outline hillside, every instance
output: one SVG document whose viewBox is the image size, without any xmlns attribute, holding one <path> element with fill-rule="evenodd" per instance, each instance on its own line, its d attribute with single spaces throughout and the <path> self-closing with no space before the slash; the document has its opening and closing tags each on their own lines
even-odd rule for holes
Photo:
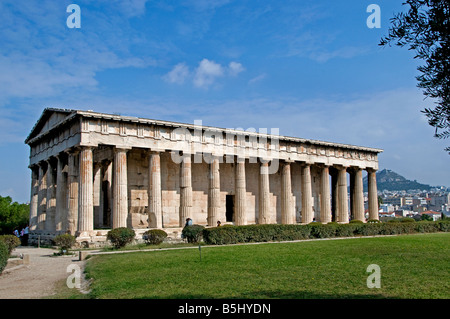
<svg viewBox="0 0 450 319">
<path fill-rule="evenodd" d="M 377 178 L 377 186 L 378 190 L 388 190 L 392 191 L 399 190 L 408 190 L 415 189 L 428 190 L 432 187 L 429 185 L 420 183 L 415 180 L 413 181 L 409 180 L 395 172 L 387 169 L 382 170 L 377 172 L 376 176 Z M 363 184 L 364 182 L 364 191 L 367 191 L 367 177 L 364 177 Z"/>
</svg>

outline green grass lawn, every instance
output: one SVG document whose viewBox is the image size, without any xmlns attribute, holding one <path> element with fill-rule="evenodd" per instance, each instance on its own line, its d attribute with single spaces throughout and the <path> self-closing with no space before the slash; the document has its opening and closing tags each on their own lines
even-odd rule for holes
<svg viewBox="0 0 450 319">
<path fill-rule="evenodd" d="M 450 298 L 450 232 L 389 237 L 311 241 L 291 243 L 275 243 L 252 245 L 202 247 L 202 260 L 200 261 L 198 249 L 192 249 L 131 253 L 96 256 L 88 260 L 86 268 L 87 276 L 93 279 L 92 290 L 88 297 L 97 298 L 281 298 Z M 381 288 L 368 288 L 366 282 L 369 275 L 366 271 L 369 264 L 378 264 L 381 269 Z"/>
</svg>

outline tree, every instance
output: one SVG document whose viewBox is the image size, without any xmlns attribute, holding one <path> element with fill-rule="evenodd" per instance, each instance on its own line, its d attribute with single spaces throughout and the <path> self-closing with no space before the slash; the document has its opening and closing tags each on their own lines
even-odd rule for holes
<svg viewBox="0 0 450 319">
<path fill-rule="evenodd" d="M 397 46 L 403 47 L 408 44 L 408 50 L 414 50 L 416 54 L 414 58 L 422 59 L 425 63 L 417 68 L 422 73 L 416 77 L 418 81 L 418 87 L 422 89 L 425 96 L 436 100 L 434 108 L 426 108 L 421 111 L 428 119 L 428 124 L 435 128 L 435 137 L 441 139 L 450 138 L 450 73 L 449 69 L 450 63 L 450 2 L 446 0 L 408 0 L 402 5 L 409 5 L 409 11 L 395 14 L 391 21 L 392 25 L 387 36 L 381 39 L 379 46 L 385 46 L 393 43 Z M 450 155 L 450 147 L 445 149 Z"/>
<path fill-rule="evenodd" d="M 21 204 L 12 201 L 11 197 L 8 196 L 4 197 L 0 196 L 0 234 L 11 234 L 15 229 L 19 229 L 19 231 L 29 223 L 29 205 L 25 204 Z"/>
</svg>

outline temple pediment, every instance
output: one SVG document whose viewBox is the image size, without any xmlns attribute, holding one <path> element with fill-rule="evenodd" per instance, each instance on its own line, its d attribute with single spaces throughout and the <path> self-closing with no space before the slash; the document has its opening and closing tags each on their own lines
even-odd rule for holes
<svg viewBox="0 0 450 319">
<path fill-rule="evenodd" d="M 28 143 L 32 139 L 51 130 L 53 128 L 67 119 L 70 115 L 76 111 L 68 109 L 46 108 L 43 112 L 41 116 L 34 126 L 26 140 L 25 143 Z"/>
</svg>

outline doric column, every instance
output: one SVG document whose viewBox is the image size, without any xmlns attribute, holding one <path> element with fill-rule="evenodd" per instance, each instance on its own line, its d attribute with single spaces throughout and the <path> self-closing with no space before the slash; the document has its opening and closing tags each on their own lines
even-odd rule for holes
<svg viewBox="0 0 450 319">
<path fill-rule="evenodd" d="M 262 160 L 260 167 L 259 186 L 259 213 L 258 224 L 266 224 L 270 223 L 270 195 L 269 172 L 269 165 L 268 161 Z"/>
<path fill-rule="evenodd" d="M 220 217 L 220 180 L 219 161 L 219 157 L 214 157 L 209 165 L 210 166 L 209 173 L 209 180 L 208 201 L 207 224 L 210 226 L 216 226 L 217 222 Z"/>
<path fill-rule="evenodd" d="M 184 154 L 181 162 L 180 177 L 180 201 L 179 222 L 179 226 L 182 227 L 184 226 L 187 218 L 192 218 L 192 207 L 193 203 L 192 190 L 192 183 L 191 154 Z"/>
<path fill-rule="evenodd" d="M 55 173 L 54 169 L 52 165 L 52 161 L 49 159 L 47 162 L 48 167 L 46 177 L 47 175 L 47 202 L 46 200 L 47 206 L 46 211 L 45 230 L 50 231 L 56 231 L 55 224 L 56 198 L 56 182 Z"/>
<path fill-rule="evenodd" d="M 78 210 L 79 181 L 78 164 L 79 150 L 73 151 L 68 151 L 68 179 L 67 183 L 68 187 L 67 210 L 67 222 L 63 230 L 68 231 L 70 234 L 75 235 L 78 229 Z"/>
<path fill-rule="evenodd" d="M 160 154 L 159 152 L 151 151 L 149 154 L 149 173 L 148 206 L 149 210 L 148 223 L 148 227 L 153 228 L 163 228 L 162 219 L 162 210 L 161 187 L 161 171 Z"/>
<path fill-rule="evenodd" d="M 101 202 L 102 202 L 101 198 L 102 190 L 102 166 L 100 163 L 96 163 L 93 168 L 93 199 L 94 221 L 94 227 L 97 228 L 103 227 L 103 222 L 101 217 L 103 212 Z"/>
<path fill-rule="evenodd" d="M 285 162 L 281 168 L 281 224 L 295 224 L 295 208 L 293 205 L 293 198 L 291 182 L 291 167 L 290 162 Z"/>
<path fill-rule="evenodd" d="M 31 184 L 30 209 L 29 226 L 30 224 L 29 230 L 32 231 L 36 230 L 37 224 L 38 209 L 39 203 L 38 204 L 39 184 L 39 168 L 34 166 L 30 167 L 31 171 Z"/>
<path fill-rule="evenodd" d="M 47 205 L 47 165 L 44 161 L 39 164 L 39 184 L 38 203 L 38 207 L 37 230 L 44 230 L 45 228 L 46 213 Z"/>
<path fill-rule="evenodd" d="M 311 177 L 310 164 L 306 164 L 302 166 L 301 175 L 301 181 L 302 185 L 301 189 L 302 193 L 302 223 L 307 224 L 312 222 L 314 217 L 312 207 L 312 188 Z"/>
<path fill-rule="evenodd" d="M 339 213 L 337 217 L 337 222 L 342 223 L 347 223 L 349 222 L 348 211 L 348 202 L 347 179 L 347 175 L 346 167 L 340 167 L 338 170 L 338 201 Z"/>
<path fill-rule="evenodd" d="M 56 231 L 64 230 L 64 224 L 67 219 L 66 212 L 67 212 L 66 208 L 67 186 L 67 180 L 66 176 L 63 172 L 64 167 L 64 163 L 61 154 L 57 158 L 56 183 L 56 204 L 55 223 L 55 227 Z"/>
<path fill-rule="evenodd" d="M 105 196 L 102 196 L 103 200 L 102 207 L 103 205 L 103 212 L 107 214 L 104 216 L 103 225 L 107 227 L 112 227 L 112 223 L 113 189 L 113 163 L 109 161 L 105 162 L 102 190 L 103 188 Z"/>
<path fill-rule="evenodd" d="M 128 191 L 127 168 L 127 149 L 116 148 L 114 151 L 114 167 L 113 190 L 113 207 L 112 228 L 127 227 L 128 207 Z"/>
<path fill-rule="evenodd" d="M 88 147 L 83 147 L 80 152 L 79 159 L 79 198 L 78 227 L 78 231 L 81 236 L 85 235 L 85 233 L 93 230 L 93 183 L 93 155 L 92 148 Z"/>
<path fill-rule="evenodd" d="M 328 223 L 331 222 L 331 206 L 330 195 L 329 172 L 329 167 L 324 165 L 321 171 L 320 190 L 320 196 L 321 194 L 320 203 L 321 206 L 320 211 L 320 222 L 324 223 Z"/>
<path fill-rule="evenodd" d="M 379 220 L 378 209 L 378 200 L 377 187 L 376 174 L 376 170 L 372 169 L 367 169 L 368 175 L 368 192 L 369 214 L 369 220 Z"/>
<path fill-rule="evenodd" d="M 352 192 L 353 190 L 352 199 L 352 206 L 353 212 L 352 210 L 353 219 L 363 221 L 365 221 L 364 214 L 364 205 L 363 186 L 363 182 L 362 169 L 356 168 L 353 175 L 353 183 Z"/>
<path fill-rule="evenodd" d="M 237 161 L 235 168 L 235 225 L 247 225 L 246 206 L 246 186 L 245 163 L 245 158 L 239 158 L 238 156 Z"/>
</svg>

